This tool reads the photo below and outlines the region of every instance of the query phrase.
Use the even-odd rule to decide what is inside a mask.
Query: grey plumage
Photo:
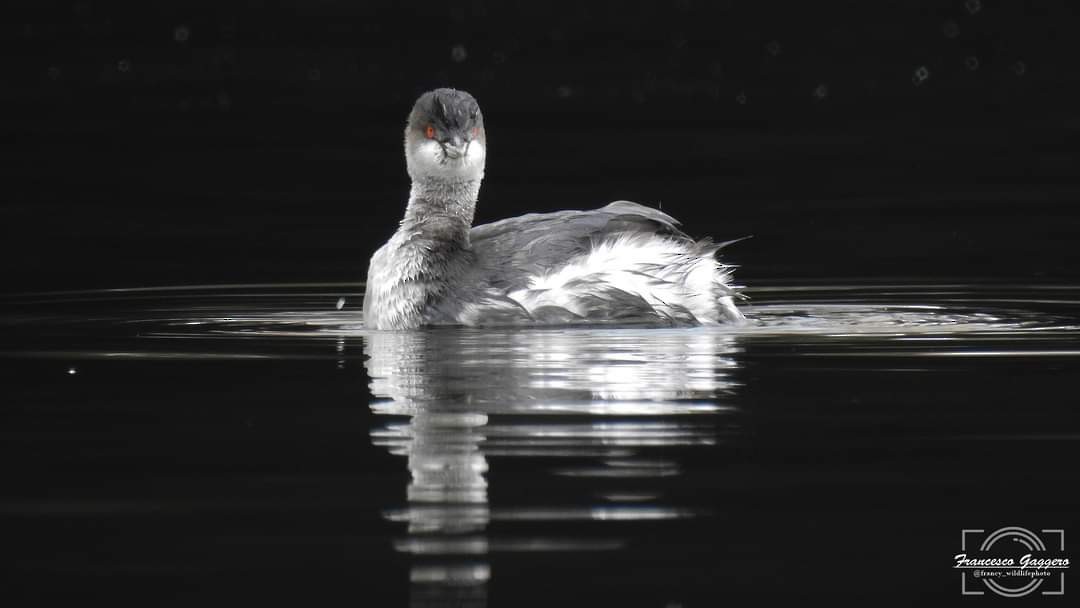
[[[446,88],[425,93],[415,104],[405,130],[406,163],[413,182],[406,213],[397,232],[371,259],[364,305],[365,325],[377,329],[408,329],[428,325],[461,324],[469,325],[613,323],[690,324],[742,320],[734,302],[735,290],[727,282],[731,270],[714,257],[722,245],[689,237],[674,218],[656,209],[621,200],[595,210],[529,214],[471,228],[486,155],[486,135],[479,107],[470,94]]]
[[[568,325],[586,323],[689,325],[700,321],[688,307],[676,302],[667,302],[660,308],[642,296],[607,282],[602,273],[577,277],[563,284],[560,288],[575,293],[576,312],[560,306],[546,305],[529,308],[506,294],[529,292],[531,282],[537,277],[557,271],[570,261],[586,255],[599,244],[619,239],[634,240],[664,239],[682,245],[688,258],[713,258],[720,247],[708,240],[695,241],[681,230],[677,220],[658,210],[628,201],[618,201],[596,210],[571,210],[542,214],[534,213],[473,227],[469,233],[471,245],[466,269],[452,284],[442,300],[429,308],[427,324],[458,324],[468,308],[476,309],[473,325],[501,325],[523,323]],[[671,259],[637,265],[635,272],[655,286],[685,280],[691,264],[677,265],[673,280]],[[715,297],[735,296],[735,290],[723,284],[714,284]]]
[[[658,235],[689,243],[694,241],[678,228],[678,221],[663,212],[628,201],[617,201],[598,209],[585,211],[569,210],[543,214],[533,213],[474,227],[470,232],[473,250],[493,285],[508,290],[524,289],[529,277],[549,271],[586,252],[599,240],[619,234],[637,233]]]

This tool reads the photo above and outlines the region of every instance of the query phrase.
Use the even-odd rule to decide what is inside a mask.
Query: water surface
[[[2,301],[3,357],[9,416],[3,430],[8,461],[17,464],[4,489],[3,513],[21,553],[22,592],[41,600],[115,596],[117,588],[157,603],[253,598],[341,598],[384,605],[548,605],[555,601],[635,606],[715,605],[718,601],[813,594],[918,596],[959,594],[950,561],[960,528],[1011,525],[1070,528],[1080,505],[1074,496],[1080,427],[1070,395],[1080,363],[1080,286],[1053,284],[769,284],[748,291],[746,326],[706,328],[498,328],[372,333],[359,324],[360,284],[201,286],[13,295]],[[60,577],[69,586],[41,586]]]

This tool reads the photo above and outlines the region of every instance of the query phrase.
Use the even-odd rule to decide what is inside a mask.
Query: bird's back
[[[680,242],[693,243],[690,238],[678,228],[678,221],[661,211],[628,201],[617,201],[595,210],[568,210],[549,213],[532,213],[473,227],[470,233],[471,243],[478,262],[493,285],[510,290],[525,288],[530,278],[549,272],[565,264],[569,260],[585,254],[601,241],[620,235],[648,235]]]
[[[471,325],[498,322],[590,322],[706,323],[742,319],[732,301],[734,290],[726,284],[729,271],[714,258],[718,246],[707,240],[696,242],[679,229],[677,220],[661,211],[627,201],[618,201],[596,210],[530,214],[474,227],[470,233],[473,267],[442,308],[449,320]]]

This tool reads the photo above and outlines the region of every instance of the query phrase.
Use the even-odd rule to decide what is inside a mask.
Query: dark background
[[[980,314],[998,314],[995,303],[1062,312],[1076,283],[1080,123],[1077,21],[1063,2],[665,2],[638,9],[636,3],[471,2],[429,4],[307,1],[107,3],[7,0],[0,23],[0,165],[0,272],[9,291],[220,283],[362,281],[371,252],[392,233],[408,195],[401,143],[404,118],[419,92],[447,84],[474,92],[485,111],[491,148],[478,221],[535,211],[598,206],[620,197],[663,206],[696,234],[726,239],[753,234],[728,252],[746,286],[803,281],[1062,281],[1062,291],[963,289],[879,295],[880,302],[944,302],[982,295]],[[297,300],[213,288],[181,291],[176,298],[36,297],[15,298],[4,327],[3,414],[5,544],[19,567],[9,591],[26,598],[171,598],[175,605],[347,596],[354,605],[399,605],[407,592],[410,558],[391,549],[405,529],[380,514],[405,502],[406,463],[369,439],[384,417],[371,413],[363,341],[245,339],[215,345],[213,325],[174,341],[135,338],[140,331],[177,330],[154,319],[297,306]],[[937,342],[782,335],[739,341],[731,433],[708,451],[666,451],[687,472],[660,485],[673,501],[715,509],[716,517],[603,530],[634,541],[623,554],[494,554],[491,597],[574,604],[563,591],[586,586],[598,605],[639,594],[637,604],[664,606],[676,591],[701,606],[734,597],[848,595],[910,604],[915,596],[958,598],[957,578],[948,566],[962,528],[1012,524],[1075,529],[1075,332],[1065,330],[950,341],[949,348],[1010,357],[925,357]],[[550,479],[544,462],[505,459],[489,472],[492,505],[572,504],[592,488]],[[494,540],[521,534],[575,536],[578,526],[496,524],[489,531]],[[413,373],[457,372],[452,340],[431,369],[409,365]],[[304,290],[325,313],[347,289]],[[271,356],[231,359],[229,349]]]
[[[743,282],[854,277],[1006,279],[1075,279],[1080,110],[1073,14],[1063,2],[697,2],[685,0],[642,7],[629,3],[464,2],[460,3],[264,2],[53,3],[8,1],[2,28],[4,166],[2,263],[6,284],[16,290],[239,282],[361,281],[371,252],[392,233],[408,192],[400,139],[404,119],[416,95],[434,86],[453,86],[474,92],[485,112],[491,145],[477,220],[488,221],[528,211],[595,207],[620,198],[661,205],[696,234],[724,239],[755,235],[729,252]]]

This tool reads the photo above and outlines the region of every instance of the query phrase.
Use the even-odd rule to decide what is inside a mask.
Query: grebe
[[[485,165],[486,135],[482,113],[474,97],[465,91],[443,88],[421,94],[411,111],[405,130],[405,157],[412,190],[398,230],[372,257],[368,271],[363,315],[366,328],[385,330],[399,330],[442,325],[585,324],[599,323],[677,325],[710,324],[740,321],[744,318],[733,302],[737,290],[730,284],[731,267],[717,262],[716,253],[724,245],[690,238],[678,228],[678,221],[663,212],[628,201],[617,201],[595,210],[529,214],[473,227],[472,223]]]

